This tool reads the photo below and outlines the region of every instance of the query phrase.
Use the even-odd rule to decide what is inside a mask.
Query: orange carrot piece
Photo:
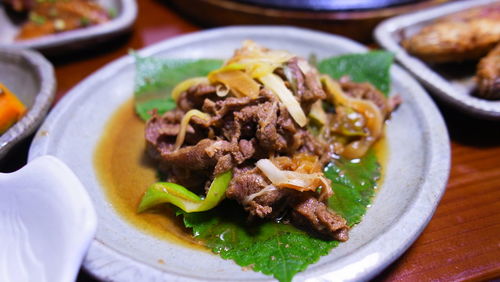
[[[26,108],[20,100],[10,91],[4,85],[0,83],[0,134],[2,134],[16,122],[19,120],[26,111]]]

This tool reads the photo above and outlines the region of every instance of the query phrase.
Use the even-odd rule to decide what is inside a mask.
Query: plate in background
[[[384,1],[376,0],[338,0],[334,1],[328,0],[232,0],[236,2],[242,2],[264,6],[285,9],[311,10],[316,11],[341,11],[354,10],[377,9],[392,7],[406,4],[427,1],[425,0],[382,0]]]
[[[4,133],[0,135],[0,159],[7,153],[10,148],[34,131],[44,118],[52,103],[54,97],[56,86],[56,82],[52,65],[42,56],[35,51],[7,48],[0,48],[0,81],[21,100],[28,110],[24,116]]]
[[[46,154],[54,155],[65,162],[80,179],[91,196],[99,218],[97,234],[84,263],[86,269],[100,279],[119,281],[194,281],[204,280],[225,281],[271,280],[271,277],[253,271],[243,271],[241,267],[210,253],[189,248],[151,236],[133,226],[120,216],[111,205],[97,176],[93,158],[98,143],[106,128],[108,121],[120,106],[133,97],[135,68],[133,56],[126,56],[109,64],[86,79],[65,95],[50,114],[35,137],[29,152],[29,159]],[[297,280],[365,280],[377,274],[406,250],[418,236],[430,219],[445,189],[450,166],[450,146],[446,128],[439,111],[420,85],[408,74],[396,65],[391,70],[393,93],[400,93],[404,102],[394,114],[386,129],[389,152],[384,180],[373,203],[361,223],[352,228],[349,241],[340,245],[305,271],[295,276]],[[245,39],[252,39],[268,48],[284,49],[305,57],[313,53],[320,59],[341,54],[368,51],[365,47],[346,38],[298,28],[269,26],[257,27],[246,26],[215,29],[177,37],[146,48],[137,53],[142,56],[154,56],[168,58],[229,58]]]
[[[82,28],[28,40],[18,41],[13,40],[20,29],[20,25],[12,22],[6,12],[5,7],[0,5],[0,47],[5,46],[20,48],[25,48],[36,49],[42,52],[53,55],[59,53],[65,53],[71,50],[81,49],[112,38],[127,31],[132,27],[137,15],[137,5],[135,0],[98,0],[97,2],[102,5],[105,9],[115,9],[118,15],[110,21],[106,23],[85,28]]]
[[[409,54],[400,44],[404,37],[413,35],[426,25],[441,17],[473,8],[495,3],[499,0],[471,0],[469,1],[460,1],[421,11],[414,13],[398,16],[387,20],[378,25],[375,31],[375,37],[378,43],[384,48],[394,53],[397,60],[430,90],[437,98],[450,105],[460,110],[476,117],[495,120],[500,120],[500,100],[494,101],[482,99],[471,95],[475,86],[474,77],[476,64],[449,68],[432,66]]]

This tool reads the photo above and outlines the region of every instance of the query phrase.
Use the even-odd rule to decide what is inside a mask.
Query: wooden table
[[[444,281],[457,280],[481,280],[500,277],[500,123],[489,122],[472,119],[440,105],[450,133],[452,154],[452,167],[448,186],[433,218],[422,234],[410,248],[397,260],[379,275],[376,280],[392,281],[396,280],[411,281],[440,280]],[[58,85],[56,102],[80,81],[109,62],[126,54],[130,48],[137,49],[182,34],[200,30],[198,26],[192,24],[160,1],[148,0],[139,0],[139,15],[132,33],[113,42],[81,54],[51,59],[55,66]],[[15,147],[0,164],[0,171],[11,171],[20,167],[25,163],[30,139]],[[78,277],[78,281],[94,281],[89,275],[82,271]]]

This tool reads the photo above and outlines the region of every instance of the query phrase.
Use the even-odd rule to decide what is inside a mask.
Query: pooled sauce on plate
[[[116,111],[108,122],[105,132],[98,144],[94,157],[94,164],[97,174],[110,202],[117,212],[132,225],[156,237],[197,249],[206,250],[201,243],[192,237],[190,230],[185,228],[180,217],[175,216],[174,212],[166,205],[153,211],[138,214],[136,210],[142,196],[149,186],[157,181],[157,171],[154,163],[147,155],[145,151],[145,142],[144,135],[145,123],[135,114],[133,98],[125,103]],[[387,143],[386,138],[382,138],[374,146],[378,161],[381,165],[381,178],[378,182],[380,186],[384,174],[384,170],[388,157]]]
[[[105,132],[98,144],[94,157],[94,164],[97,174],[110,202],[117,212],[132,225],[156,237],[194,248],[204,248],[198,241],[193,238],[189,230],[184,227],[181,217],[176,217],[173,211],[165,204],[161,209],[156,209],[154,213],[150,212],[138,214],[136,210],[142,196],[149,186],[157,181],[157,172],[153,162],[147,156],[145,150],[144,130],[145,124],[134,112],[133,100],[131,99],[122,105],[114,114],[108,122]]]

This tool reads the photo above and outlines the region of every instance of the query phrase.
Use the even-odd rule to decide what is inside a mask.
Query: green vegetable
[[[81,17],[80,20],[80,25],[85,27],[86,26],[90,25],[91,23],[90,19],[86,17]]]
[[[371,150],[361,159],[350,160],[340,159],[330,163],[325,169],[325,176],[331,180],[334,194],[328,201],[330,207],[344,217],[350,226],[359,223],[366,211],[367,207],[370,203],[372,198],[375,193],[375,188],[380,177],[380,165],[378,164],[376,156],[373,150]]]
[[[247,213],[232,201],[223,201],[214,209],[204,212],[187,213],[180,211],[186,227],[192,228],[194,236],[203,241],[207,247],[225,259],[232,259],[239,265],[270,275],[281,281],[290,281],[295,274],[306,269],[308,265],[316,262],[320,257],[329,253],[340,242],[334,241],[324,241],[309,235],[289,225],[265,221],[258,221],[251,224],[246,222]],[[346,218],[349,226],[359,223],[375,192],[376,181],[380,175],[380,169],[373,151],[369,151],[367,155],[357,161],[337,160],[325,168],[325,175],[332,180],[334,195],[328,202],[330,207]],[[175,107],[175,103],[168,99],[170,91],[176,83],[190,77],[206,75],[210,70],[217,69],[222,62],[213,60],[185,61],[148,58],[137,58],[136,110],[146,120],[148,111],[162,103],[172,103],[162,108],[166,111]],[[388,70],[392,61],[392,54],[380,51],[365,54],[347,55],[328,59],[319,63],[320,71],[338,78],[343,75],[349,75],[354,81],[369,81],[386,94],[389,92],[390,83]]]
[[[308,265],[314,263],[322,256],[328,254],[331,249],[338,245],[338,241],[325,241],[312,237],[304,232],[289,225],[266,221],[260,221],[253,224],[246,223],[247,214],[235,203],[231,201],[225,201],[215,209],[204,213],[198,213],[184,214],[184,222],[186,226],[192,228],[194,236],[204,241],[207,247],[225,259],[231,259],[241,266],[250,268],[268,275],[272,275],[280,281],[290,281],[295,274],[306,269]]]
[[[151,110],[156,109],[161,113],[174,109],[177,104],[170,97],[172,89],[180,82],[188,78],[200,76],[206,76],[211,71],[220,67],[224,63],[220,60],[201,59],[203,60],[191,60],[147,58],[136,56],[136,62],[135,101],[136,113],[144,120],[149,119]]]
[[[216,176],[211,185],[207,194],[206,198],[203,199],[182,186],[174,183],[162,182],[156,183],[149,187],[140,202],[138,212],[142,212],[154,206],[165,203],[170,203],[189,213],[206,211],[211,209],[218,205],[225,197],[225,192],[232,177],[232,171],[228,171]]]
[[[319,63],[318,68],[321,73],[327,74],[337,79],[345,75],[349,75],[352,80],[358,82],[369,82],[387,96],[390,91],[390,76],[389,69],[393,62],[393,54],[386,51],[372,51],[364,54],[352,54],[329,58],[324,60]]]
[[[226,201],[211,211],[200,213],[183,213],[185,226],[193,229],[194,236],[203,241],[207,247],[225,259],[232,259],[239,265],[273,276],[280,281],[290,281],[295,274],[306,269],[308,265],[316,262],[320,257],[329,253],[331,249],[338,245],[339,241],[325,241],[311,236],[297,229],[290,225],[264,221],[249,225],[245,221],[247,216],[241,207]],[[359,223],[373,194],[380,167],[377,163],[374,152],[370,151],[367,155],[358,161],[339,160],[325,169],[325,174],[333,183],[334,195],[329,202],[330,207],[345,217],[348,222],[349,226]]]
[[[112,19],[117,17],[118,13],[117,9],[112,7],[111,9],[110,7],[107,11],[109,18],[111,18]]]
[[[46,18],[45,17],[34,12],[31,12],[29,15],[29,20],[33,22],[38,25],[42,25],[46,22]]]

